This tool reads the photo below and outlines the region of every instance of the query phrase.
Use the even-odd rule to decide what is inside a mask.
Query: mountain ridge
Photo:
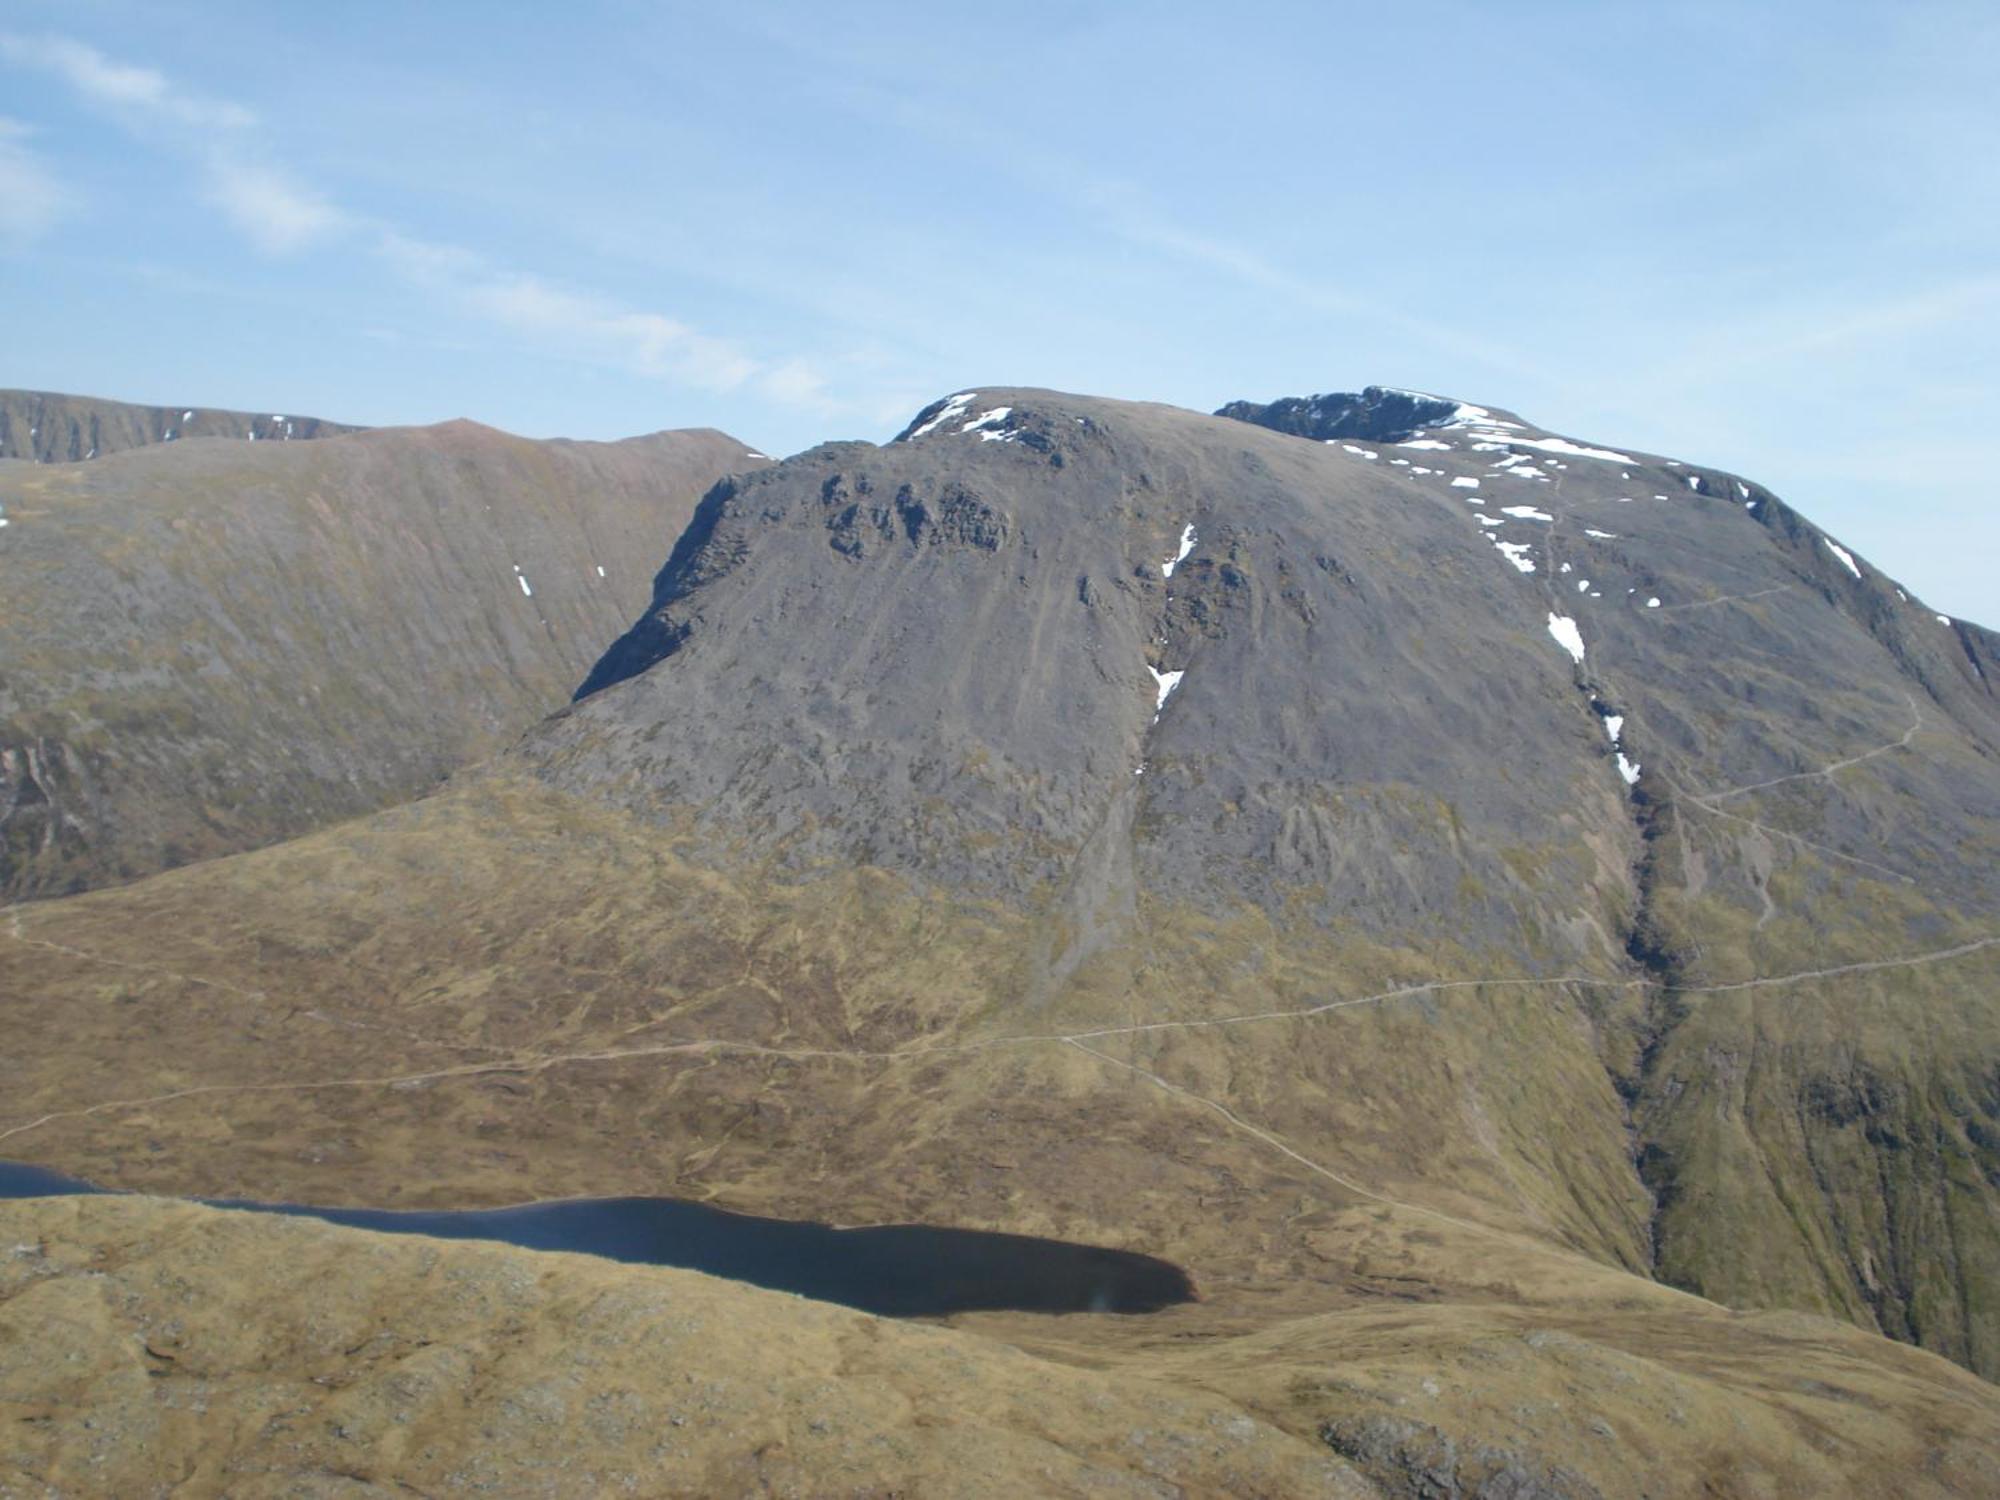
[[[366,429],[292,444],[196,438],[133,448],[84,463],[10,466],[0,480],[0,816],[0,888],[18,895],[62,892],[294,834],[422,792],[457,765],[504,746],[521,722],[553,707],[645,594],[646,577],[631,564],[678,532],[696,496],[724,471],[758,463],[738,441],[706,428],[606,443],[537,443],[473,423],[426,427]]]
[[[38,390],[0,389],[0,457],[47,463],[81,462],[132,449],[197,437],[214,437],[256,441],[309,440],[365,430],[361,427],[313,417],[256,414],[217,408],[150,405]]]
[[[574,700],[426,797],[262,849],[7,913],[0,989],[34,994],[11,1038],[17,1084],[0,1149],[112,1185],[270,1199],[434,1207],[646,1191],[819,1220],[942,1222],[1143,1249],[1189,1267],[1207,1300],[1170,1318],[1203,1382],[1245,1381],[1396,1495],[1421,1493],[1422,1453],[1506,1447],[1520,1332],[1547,1320],[1624,1353],[1573,1367],[1561,1395],[1640,1453],[1679,1395],[1628,1410],[1608,1372],[1683,1340],[1741,1364],[1717,1410],[1852,1379],[1830,1341],[1731,1343],[1759,1319],[1819,1315],[1918,1344],[1991,1378],[2000,1355],[2000,721],[1981,627],[1950,627],[1762,488],[1721,470],[1569,440],[1492,409],[1391,442],[1307,437],[1175,407],[985,386],[930,403],[891,444],[836,443],[715,481]],[[1384,1308],[1401,1320],[1369,1348],[1412,1360],[1392,1406],[1465,1381],[1482,1395],[1405,1431],[1339,1347]],[[1711,1489],[1757,1494],[1799,1427],[1730,1469],[1731,1435],[1703,1428]],[[992,1324],[998,1335],[1094,1362],[1156,1335]],[[1586,1426],[1548,1436],[1536,1459],[1625,1494]],[[1808,1419],[1859,1473],[1850,1402]],[[1919,1442],[1916,1406],[1898,1406],[1871,1442]],[[1980,1458],[1946,1484],[1978,1494]]]

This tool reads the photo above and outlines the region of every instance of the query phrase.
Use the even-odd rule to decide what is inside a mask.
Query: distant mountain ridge
[[[266,843],[419,794],[464,762],[499,748],[560,702],[647,596],[653,560],[673,543],[699,495],[724,473],[766,463],[737,440],[710,429],[660,433],[617,443],[535,442],[462,420],[429,428],[358,429],[306,442],[163,442],[105,455],[90,463],[0,466],[0,893],[55,894]]]
[[[0,389],[0,457],[44,463],[80,462],[131,449],[196,437],[215,437],[263,441],[306,440],[359,431],[360,427],[307,416],[267,414],[181,406],[152,406],[50,392]]]

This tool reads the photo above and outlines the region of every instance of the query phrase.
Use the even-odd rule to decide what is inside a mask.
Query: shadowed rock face
[[[648,559],[670,546],[699,494],[723,472],[761,462],[720,432],[666,433],[616,444],[534,443],[464,422],[426,429],[383,429],[303,444],[190,437],[72,465],[10,465],[0,477],[0,892],[61,893],[271,841],[421,793],[455,767],[498,748],[555,704],[647,595]]]
[[[1400,442],[1453,419],[1461,403],[1427,394],[1370,385],[1360,393],[1334,393],[1303,397],[1285,397],[1270,403],[1232,402],[1219,409],[1216,415],[1263,426],[1285,434],[1320,440],[1348,439],[1359,441]]]
[[[359,431],[359,427],[295,415],[250,413],[180,406],[148,406],[40,391],[0,390],[0,457],[54,464],[85,461],[136,448],[200,437],[279,442],[299,441]]]

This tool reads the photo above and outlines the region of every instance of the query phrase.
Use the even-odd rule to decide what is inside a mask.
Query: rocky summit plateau
[[[829,442],[776,463],[711,431],[599,444],[531,443],[464,423],[253,443],[228,430],[0,468],[0,997],[0,1158],[123,1191],[0,1201],[0,1494],[1090,1494],[1447,1497],[1994,1495],[2000,1476],[2000,635],[1937,612],[1749,475],[1547,430],[1505,409],[1390,388],[1190,409],[985,384],[932,401],[889,443]],[[991,1306],[898,1321],[668,1265],[318,1223],[229,1203],[441,1210],[666,1197],[782,1220],[978,1231],[1154,1257],[1190,1290],[1138,1312]]]

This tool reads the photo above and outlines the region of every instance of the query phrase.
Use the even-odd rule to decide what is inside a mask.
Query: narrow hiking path
[[[144,1096],[53,1111],[0,1131],[0,1142],[55,1122],[201,1097],[276,1092],[400,1086],[502,1073],[533,1074],[556,1067],[670,1056],[751,1056],[777,1060],[890,1063],[932,1060],[1006,1046],[1066,1045],[1096,1052],[1086,1044],[1121,1036],[1227,1028],[1276,1021],[1294,1021],[1436,993],[1479,988],[1586,986],[1600,988],[1667,988],[1661,980],[1633,977],[1616,979],[1571,975],[1543,978],[1512,976],[1414,983],[1364,996],[1326,1001],[1310,1006],[1221,1017],[1131,1023],[1061,1032],[1010,1034],[884,1049],[778,1047],[724,1038],[691,1038],[643,1045],[517,1055],[414,1072],[302,1081],[195,1085]],[[1870,960],[1720,984],[1672,987],[1678,995],[1689,996],[1734,993],[1948,961],[2000,945],[1999,934],[1941,949],[1893,958]],[[90,960],[96,957],[56,944],[39,945]],[[334,1021],[320,1012],[302,1012],[323,1021]]]
[[[1925,722],[1914,696],[1905,694],[1914,720],[1900,737],[1852,756],[1832,761],[1816,768],[1722,790],[1701,794],[1701,801],[1712,803],[1802,780],[1829,779],[1837,772],[1908,747]]]

